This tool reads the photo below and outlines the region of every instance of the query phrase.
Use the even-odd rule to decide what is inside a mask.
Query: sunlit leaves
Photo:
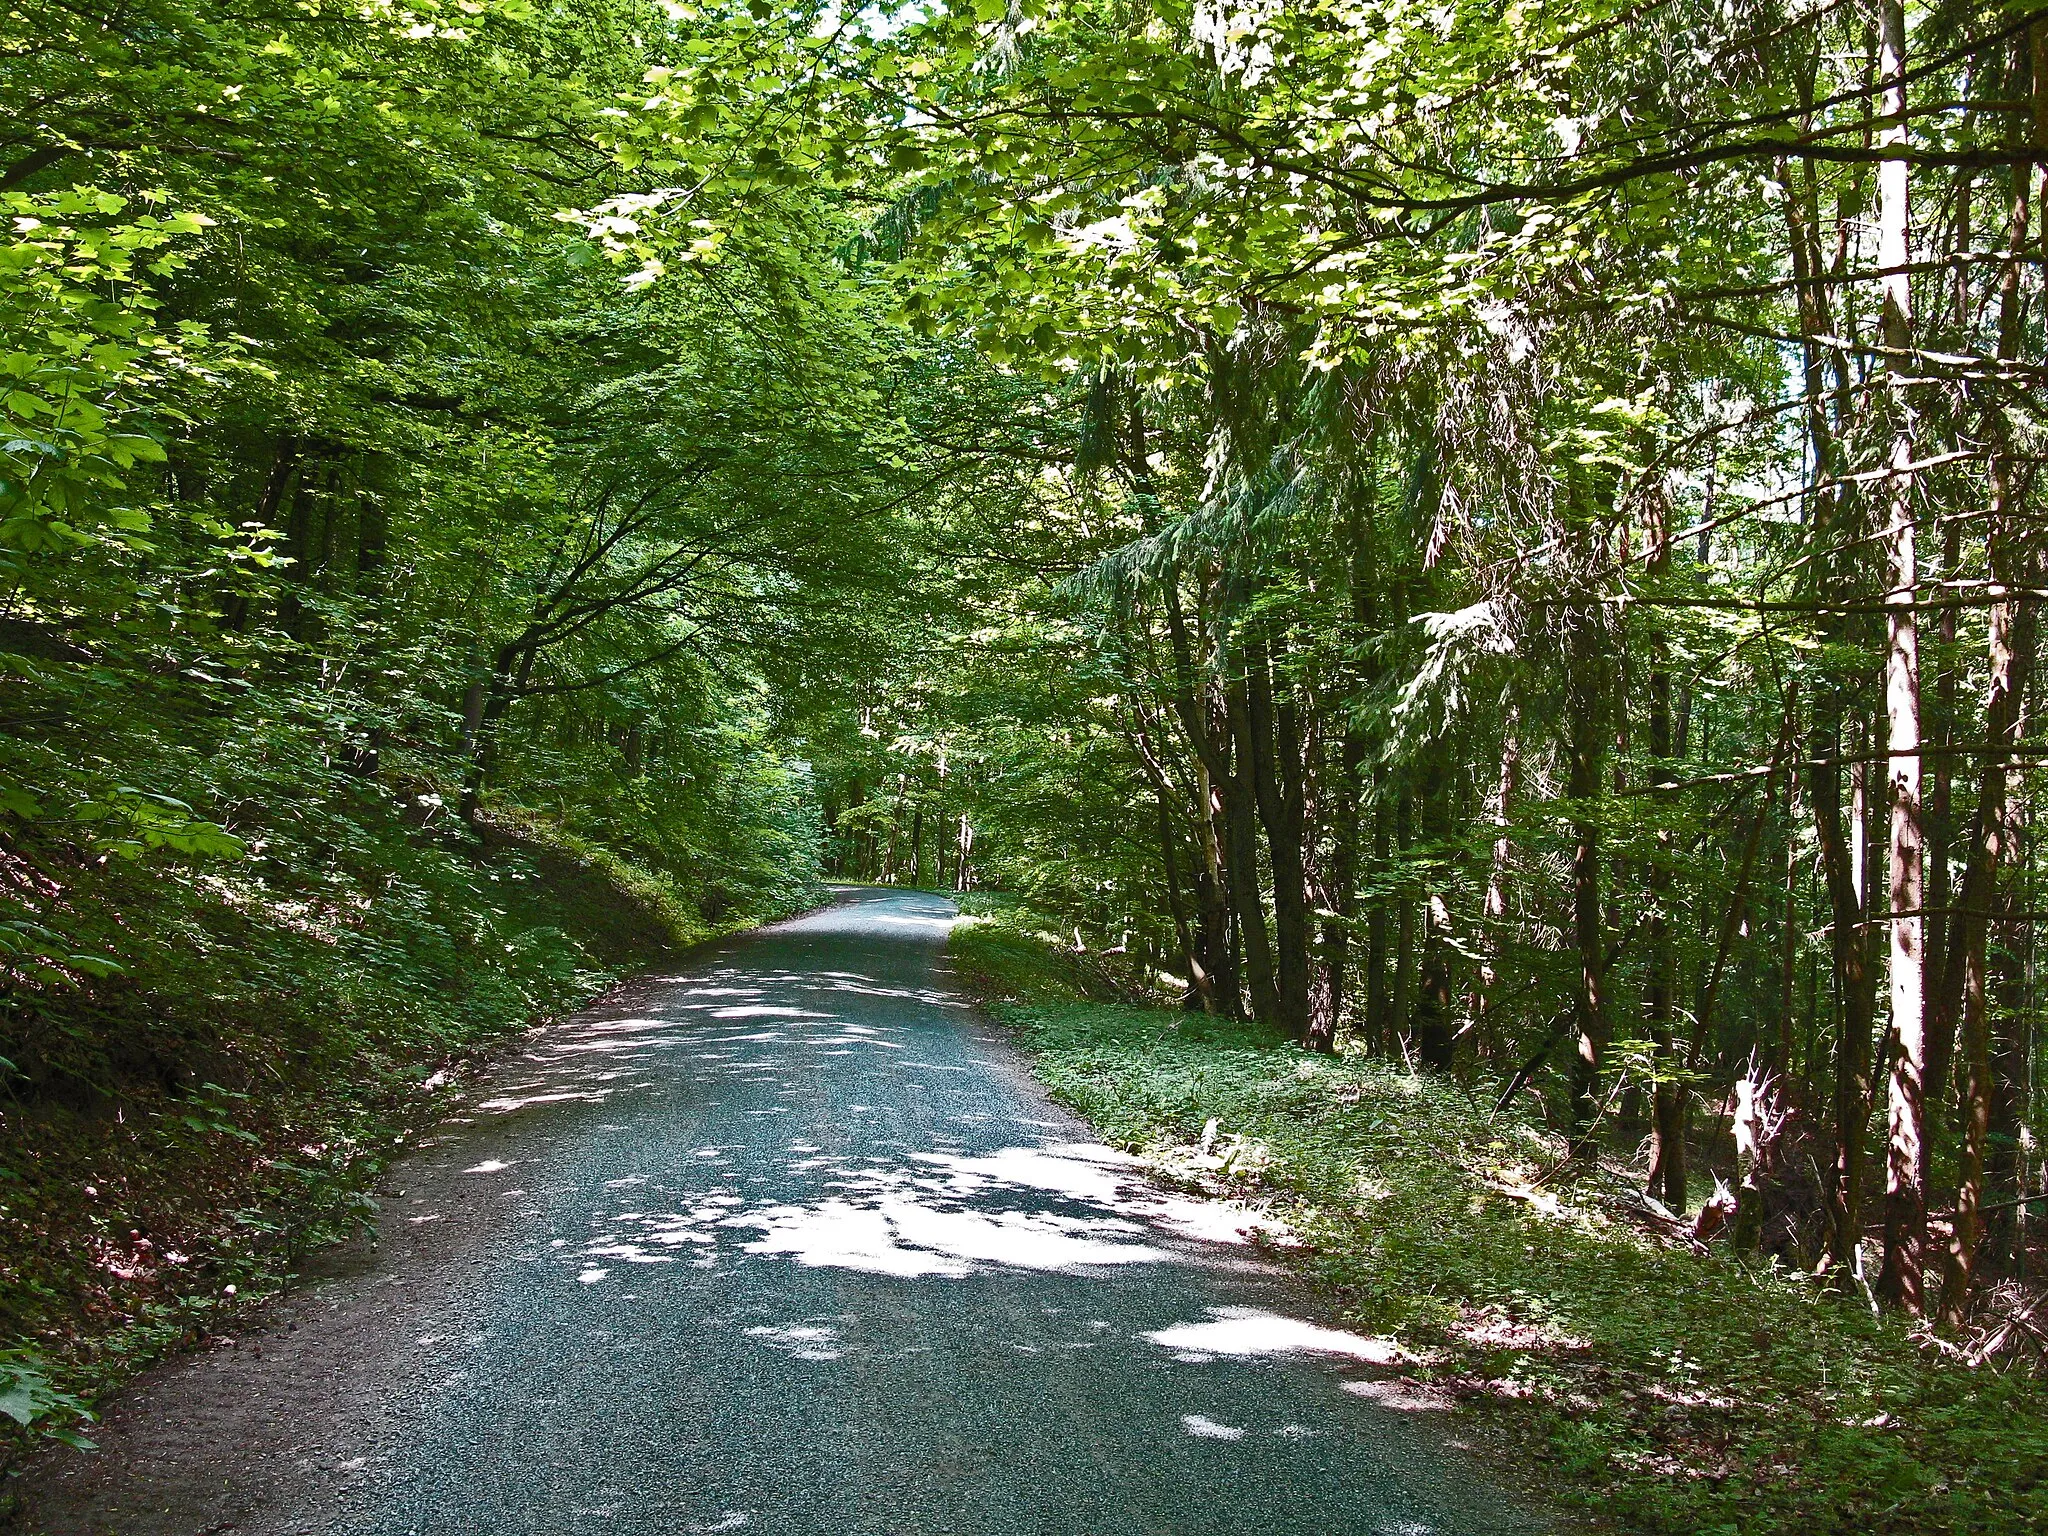
[[[149,525],[147,511],[123,499],[126,471],[164,458],[159,421],[147,402],[172,376],[195,367],[204,333],[160,327],[151,287],[188,259],[179,239],[198,235],[211,221],[199,213],[151,213],[114,193],[82,187],[51,194],[0,193],[0,209],[12,223],[0,252],[0,483],[0,550],[30,555],[70,551],[103,540],[136,546]]]

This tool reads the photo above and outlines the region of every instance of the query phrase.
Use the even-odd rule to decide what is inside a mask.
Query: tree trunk
[[[1304,852],[1305,795],[1298,711],[1284,692],[1277,700],[1270,645],[1264,636],[1253,636],[1244,646],[1246,738],[1251,748],[1248,764],[1256,803],[1265,832],[1274,893],[1274,985],[1276,1010],[1270,1019],[1298,1043],[1307,1043],[1309,1031],[1310,931]]]
[[[1243,676],[1231,677],[1225,687],[1227,731],[1231,742],[1232,760],[1230,776],[1222,781],[1225,819],[1229,837],[1228,868],[1231,902],[1240,937],[1242,962],[1254,1015],[1265,1023],[1278,1024],[1284,1020],[1276,981],[1271,938],[1267,929],[1257,856],[1256,778],[1258,757]]]
[[[1649,874],[1649,897],[1644,934],[1649,959],[1643,1004],[1656,1061],[1652,1097],[1652,1149],[1646,1192],[1676,1213],[1683,1214],[1688,1200],[1683,1085],[1675,1042],[1676,955],[1670,930],[1675,836],[1669,825],[1658,828]],[[1672,687],[1668,643],[1661,627],[1654,634],[1648,686],[1648,729],[1653,784],[1668,785],[1675,782],[1671,702]],[[1647,576],[1654,583],[1669,571],[1668,531],[1660,520],[1652,530]]]
[[[1162,609],[1166,621],[1173,665],[1172,707],[1193,752],[1200,811],[1196,826],[1202,841],[1203,863],[1199,879],[1202,923],[1218,1011],[1240,1017],[1245,1012],[1236,952],[1231,942],[1232,910],[1238,896],[1236,872],[1238,861],[1232,805],[1227,722],[1215,722],[1208,706],[1207,689],[1200,684],[1177,572],[1169,572],[1161,585]]]
[[[1162,868],[1169,909],[1189,981],[1182,1003],[1190,1011],[1215,1012],[1214,977],[1208,965],[1206,935],[1199,920],[1191,921],[1185,897],[1178,853],[1179,833],[1174,812],[1172,786],[1152,742],[1147,717],[1134,704],[1127,733],[1154,793]]]
[[[1345,1012],[1353,926],[1357,917],[1362,825],[1363,771],[1369,748],[1351,710],[1340,705],[1337,712],[1342,721],[1336,764],[1327,904],[1334,916],[1322,923],[1318,960],[1322,977],[1312,996],[1311,1043],[1318,1050],[1334,1051]],[[1376,629],[1376,609],[1374,488],[1347,498],[1342,528],[1346,547],[1345,569],[1351,633],[1355,644]],[[1374,1024],[1369,978],[1366,1032],[1370,1043]],[[1344,682],[1358,690],[1365,679],[1346,674]]]
[[[1497,991],[1508,929],[1506,910],[1506,891],[1512,863],[1512,844],[1509,832],[1511,806],[1518,787],[1519,763],[1518,721],[1511,706],[1503,734],[1501,767],[1492,803],[1493,842],[1490,849],[1489,874],[1482,903],[1483,958],[1480,963],[1477,1002],[1479,1045],[1490,1058],[1505,1053],[1496,1015]]]
[[[1812,724],[1808,792],[1831,919],[1831,948],[1838,995],[1840,1023],[1832,1097],[1835,1158],[1829,1172],[1830,1262],[1848,1270],[1857,1269],[1862,1217],[1862,1164],[1872,1022],[1862,915],[1842,819],[1838,693],[1830,690],[1817,700]]]
[[[1949,963],[1940,994],[1945,1002],[1959,991],[1964,1073],[1956,1203],[1941,1310],[1947,1323],[1959,1323],[1965,1311],[1983,1237],[1982,1205],[1997,1087],[1993,1071],[1988,940],[1990,913],[2002,870],[2018,857],[2018,833],[2009,799],[2010,753],[2017,744],[2035,648],[2033,604],[2007,599],[1994,603],[1988,617],[1988,685],[1984,708],[1985,755],[1969,853],[1949,932]],[[1987,537],[1989,575],[2000,586],[2030,586],[2038,579],[2035,534],[2019,509],[2011,457],[2012,433],[2003,410],[1995,404],[1989,412],[1991,514]],[[2001,276],[1998,354],[2003,360],[2017,356],[2021,325],[2020,266],[2011,260]],[[2014,174],[2007,247],[2016,253],[2024,246],[2029,223],[2027,178],[2023,172]],[[2048,103],[2048,81],[2036,81],[2044,103]],[[2048,129],[2048,111],[2036,129]],[[2048,40],[2048,24],[2037,29]]]
[[[1363,735],[1347,724],[1341,742],[1337,765],[1328,902],[1333,917],[1322,922],[1318,960],[1323,977],[1313,996],[1314,1008],[1310,1022],[1310,1044],[1317,1050],[1334,1052],[1345,1006],[1351,932],[1357,913],[1358,849],[1360,835],[1360,771],[1364,763],[1365,745]]]
[[[1393,833],[1396,853],[1401,862],[1401,876],[1395,886],[1396,918],[1394,929],[1395,950],[1388,1027],[1388,1042],[1391,1049],[1406,1051],[1411,1033],[1415,975],[1417,895],[1407,864],[1413,841],[1413,805],[1410,793],[1404,785],[1396,795]]]
[[[1946,1005],[1946,936],[1952,891],[1949,851],[1953,841],[1953,755],[1945,749],[1955,742],[1958,678],[1954,657],[1958,611],[1952,606],[1942,610],[1939,621],[1940,656],[1933,709],[1927,728],[1932,751],[1926,762],[1927,786],[1925,801],[1925,908],[1930,917],[1924,924],[1926,990],[1923,1004],[1926,1049],[1924,1099],[1929,1126],[1939,1126],[1946,1119],[1958,1013]],[[1961,576],[1961,522],[1950,519],[1944,531],[1942,578],[1953,581]],[[1922,1140],[1920,1178],[1923,1189],[1929,1185],[1932,1133]]]
[[[474,823],[480,809],[481,793],[493,764],[497,726],[519,692],[525,688],[536,660],[537,648],[523,639],[501,648],[495,655],[487,684],[473,685],[466,704],[468,756],[458,814],[463,821]]]
[[[1304,731],[1300,696],[1283,678],[1275,678],[1282,686],[1275,702],[1280,798],[1288,863],[1288,899],[1295,909],[1293,921],[1298,930],[1299,952],[1293,963],[1298,966],[1303,1044],[1312,1044],[1310,996],[1315,972],[1313,954],[1316,938],[1313,914],[1311,861],[1315,840],[1309,825],[1308,798],[1308,742]]]
[[[1373,771],[1373,861],[1375,892],[1367,919],[1365,1030],[1369,1048],[1383,1053],[1389,1049],[1393,1038],[1393,1020],[1388,984],[1388,896],[1385,881],[1392,862],[1392,819],[1388,802],[1387,774],[1377,763]]]
[[[1442,883],[1441,873],[1427,884],[1420,912],[1422,927],[1414,1033],[1416,1056],[1423,1067],[1445,1072],[1453,1066],[1455,1040],[1452,1017],[1452,983],[1448,940],[1449,912],[1443,894],[1434,887]],[[1423,830],[1428,852],[1440,871],[1450,843],[1450,795],[1444,766],[1439,763],[1423,793]]]
[[[1785,834],[1785,875],[1780,929],[1778,1014],[1776,1037],[1770,1057],[1770,1069],[1788,1095],[1793,1093],[1792,1075],[1797,1056],[1797,1024],[1795,1000],[1798,956],[1803,929],[1800,901],[1802,862],[1793,832],[1798,816],[1796,780],[1788,780]]]
[[[1574,1159],[1597,1155],[1597,1129],[1607,1032],[1603,993],[1603,926],[1601,916],[1601,847],[1599,826],[1588,811],[1601,790],[1601,755],[1604,739],[1602,668],[1601,614],[1590,606],[1574,614],[1572,698],[1570,708],[1568,793],[1573,803],[1572,906],[1578,977],[1574,997],[1574,1050],[1571,1075],[1570,1150]]]
[[[1206,764],[1197,757],[1195,768],[1197,792],[1201,805],[1196,824],[1202,858],[1197,874],[1200,943],[1212,981],[1212,1006],[1215,1011],[1235,1017],[1243,1016],[1243,1002],[1230,940],[1231,923],[1229,897],[1220,826],[1222,819],[1221,802],[1214,790]]]
[[[1887,1098],[1887,1171],[1884,1260],[1878,1288],[1885,1300],[1914,1316],[1922,1312],[1927,1199],[1923,1180],[1925,1017],[1924,833],[1921,798],[1921,704],[1915,600],[1917,588],[1911,423],[1903,386],[1895,382],[1888,396],[1893,428],[1889,482],[1886,698],[1890,861],[1888,889],[1892,1057]],[[1883,338],[1892,355],[1886,370],[1898,373],[1913,342],[1909,260],[1908,166],[1902,158],[1882,161],[1879,174],[1878,266],[1892,274],[1881,278]],[[1884,82],[1885,147],[1906,144],[1905,26],[1902,0],[1877,0],[1879,72]]]

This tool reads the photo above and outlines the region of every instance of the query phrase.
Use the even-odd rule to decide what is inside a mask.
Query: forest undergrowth
[[[1958,1364],[1905,1324],[1774,1264],[1667,1232],[1639,1199],[1640,1171],[1613,1157],[1565,1182],[1565,1137],[1521,1109],[1494,1111],[1490,1094],[1365,1053],[1308,1054],[1265,1025],[1138,1003],[1112,960],[1077,955],[1027,909],[998,896],[972,895],[950,945],[955,967],[1020,1044],[1051,1091],[1116,1145],[1145,1155],[1167,1178],[1267,1200],[1301,1242],[1286,1252],[1355,1327],[1396,1343],[1403,1365],[1385,1400],[1421,1412],[1455,1407],[1479,1416],[1515,1474],[1604,1528],[1665,1533],[2027,1532],[2048,1528],[2048,1411],[2032,1376]]]
[[[290,1282],[307,1255],[370,1227],[376,1180],[499,1044],[531,1025],[573,1010],[674,951],[773,915],[733,910],[710,922],[692,892],[548,822],[507,808],[473,827],[366,790],[320,830],[350,834],[317,881],[289,878],[303,850],[281,849],[270,881],[260,858],[193,882],[165,882],[159,869],[110,860],[74,902],[124,916],[127,973],[5,1016],[7,1084],[0,1102],[0,1330],[0,1457],[11,1458],[45,1437],[90,1446],[92,1404],[142,1367],[226,1332]]]

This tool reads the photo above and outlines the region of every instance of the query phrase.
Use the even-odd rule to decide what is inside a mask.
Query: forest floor
[[[377,1179],[510,1039],[589,1002],[619,981],[711,935],[664,882],[544,826],[502,824],[434,837],[394,826],[376,852],[403,919],[433,942],[389,943],[359,932],[352,952],[298,908],[273,916],[259,902],[222,900],[193,914],[202,894],[173,884],[122,893],[130,922],[191,929],[194,961],[109,992],[58,998],[39,1019],[11,1021],[6,1057],[54,1056],[43,1040],[85,1042],[78,1058],[38,1088],[15,1076],[0,1100],[0,1411],[0,1462],[11,1465],[41,1437],[91,1443],[91,1405],[138,1372],[169,1355],[231,1333],[286,1287],[309,1255],[370,1227]],[[93,1048],[131,1018],[147,1018],[146,1049],[126,1056]],[[289,971],[282,988],[262,968]]]
[[[995,1018],[1031,1055],[1054,1097],[1088,1119],[1111,1144],[1147,1157],[1163,1174],[1215,1192],[1255,1192],[1274,1201],[1302,1241],[1294,1258],[1355,1326],[1399,1341],[1416,1405],[1456,1403],[1547,1493],[1616,1529],[1665,1533],[2018,1533],[2048,1530],[2048,1394],[2039,1378],[1970,1368],[1944,1357],[1932,1342],[1780,1268],[1661,1234],[1634,1196],[1640,1177],[1617,1165],[1561,1185],[1562,1141],[1521,1112],[1496,1113],[1456,1085],[1361,1056],[1309,1057],[1262,1027],[1108,1000],[1114,991],[1011,904],[968,897],[977,918],[956,928],[950,953]]]

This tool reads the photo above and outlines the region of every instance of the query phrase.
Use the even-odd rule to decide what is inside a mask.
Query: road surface
[[[741,938],[536,1036],[432,1141],[393,1172],[375,1253],[284,1303],[262,1330],[160,1372],[109,1415],[99,1456],[46,1459],[24,1485],[32,1527],[55,1533],[320,1533],[324,1536],[667,1536],[727,1530],[758,1536],[1207,1536],[1212,1533],[1488,1536],[1543,1528],[1449,1443],[1445,1414],[1392,1408],[1382,1345],[1319,1323],[1303,1291],[1244,1240],[1245,1211],[1165,1193],[1045,1099],[947,982],[943,943],[955,912],[939,896],[863,889],[827,909]]]

